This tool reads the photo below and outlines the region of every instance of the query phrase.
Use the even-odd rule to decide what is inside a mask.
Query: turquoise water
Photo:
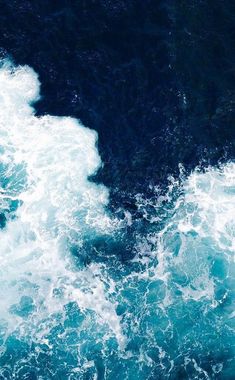
[[[73,118],[45,116],[36,118],[32,104],[39,96],[39,83],[36,73],[28,67],[13,68],[6,60],[0,69],[0,212],[1,216],[0,245],[0,311],[0,379],[134,379],[233,379],[235,371],[234,356],[234,331],[235,267],[234,262],[235,240],[234,214],[235,200],[235,165],[232,161],[218,168],[210,167],[203,171],[196,170],[187,178],[182,174],[180,179],[170,178],[168,188],[164,195],[155,188],[155,197],[148,199],[136,193],[135,205],[142,215],[142,220],[133,221],[129,212],[124,210],[124,218],[108,212],[109,190],[88,180],[102,164],[97,149],[97,134]],[[131,246],[133,259],[128,261],[119,259],[127,245],[128,239],[132,239]],[[134,237],[127,234],[134,222],[136,231]],[[138,223],[147,225],[138,229]]]

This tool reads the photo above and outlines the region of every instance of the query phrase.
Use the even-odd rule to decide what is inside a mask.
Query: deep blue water
[[[235,1],[106,0],[74,1],[0,1],[0,197],[0,379],[90,379],[183,379],[235,379],[234,299],[235,203],[235,69]]]

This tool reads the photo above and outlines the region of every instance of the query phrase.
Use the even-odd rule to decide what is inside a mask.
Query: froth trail
[[[113,305],[106,300],[102,282],[88,269],[76,274],[71,261],[69,249],[70,245],[82,246],[84,236],[88,235],[93,236],[108,232],[112,227],[112,222],[106,213],[105,208],[108,202],[108,191],[104,186],[91,183],[88,178],[97,171],[101,163],[96,147],[97,137],[96,132],[82,126],[80,122],[69,117],[35,116],[32,103],[38,99],[40,85],[36,73],[27,66],[14,68],[9,62],[4,61],[0,69],[0,169],[1,173],[0,186],[0,210],[5,219],[5,228],[0,231],[0,269],[0,300],[1,318],[7,322],[6,335],[18,329],[24,336],[29,330],[33,331],[39,322],[53,313],[63,310],[63,306],[70,301],[75,301],[83,308],[87,308],[95,311],[100,321],[109,325],[114,334],[121,335],[118,318]]]

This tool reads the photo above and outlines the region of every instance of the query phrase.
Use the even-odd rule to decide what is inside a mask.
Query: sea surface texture
[[[0,0],[0,380],[235,380],[235,75],[235,5],[233,1],[167,0],[128,0],[52,1]]]

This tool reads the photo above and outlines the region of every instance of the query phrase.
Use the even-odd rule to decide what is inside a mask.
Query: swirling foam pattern
[[[234,215],[235,201],[235,164],[231,163],[219,168],[210,168],[203,172],[196,171],[180,183],[173,183],[166,195],[149,200],[137,196],[136,204],[143,216],[141,223],[146,223],[146,228],[135,235],[135,258],[128,262],[121,262],[116,253],[119,242],[128,238],[128,228],[131,224],[131,217],[126,212],[126,219],[119,221],[107,212],[108,192],[106,188],[89,180],[101,165],[96,146],[97,137],[95,132],[82,126],[78,121],[67,117],[36,116],[31,104],[39,98],[39,81],[34,71],[28,67],[15,68],[5,60],[0,69],[0,255],[0,379],[152,379],[232,379],[234,374],[234,322],[235,270],[234,261],[235,239]],[[89,261],[85,257],[89,249]]]

